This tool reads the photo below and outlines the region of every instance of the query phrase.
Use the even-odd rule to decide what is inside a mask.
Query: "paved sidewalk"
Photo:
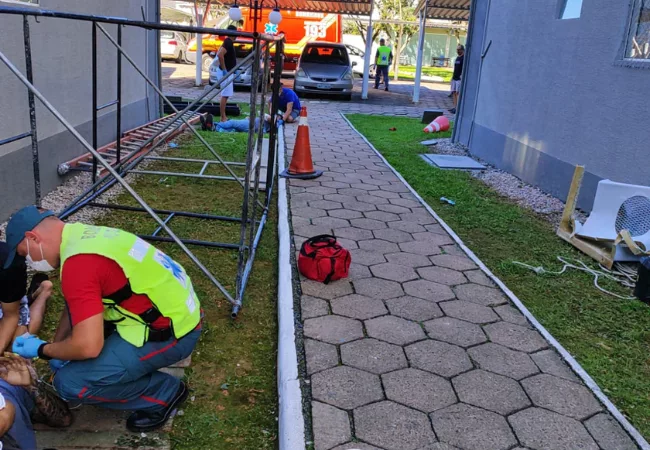
[[[326,174],[312,181],[290,180],[289,187],[295,249],[308,237],[333,232],[352,253],[351,278],[325,285],[301,278],[300,282],[306,370],[303,391],[311,403],[314,449],[406,450],[481,449],[633,449],[637,446],[527,320],[456,245],[452,239],[382,161],[339,115],[340,110],[395,113],[380,107],[308,102],[313,160]],[[296,125],[287,127],[287,148],[293,149]],[[403,105],[399,111],[417,117],[421,110]]]

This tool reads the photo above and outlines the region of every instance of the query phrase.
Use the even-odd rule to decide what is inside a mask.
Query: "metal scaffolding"
[[[236,317],[242,307],[243,297],[270,208],[276,174],[277,126],[272,122],[269,134],[269,147],[265,180],[261,180],[264,117],[268,80],[272,80],[272,111],[276,111],[282,66],[283,38],[264,34],[148,22],[112,17],[67,13],[42,9],[5,7],[0,6],[0,14],[18,15],[23,17],[26,71],[24,75],[0,50],[0,59],[27,88],[30,117],[30,131],[0,141],[0,146],[30,137],[32,144],[35,202],[40,207],[41,195],[35,99],[39,100],[92,156],[92,167],[86,167],[92,177],[92,185],[78,196],[59,213],[60,219],[66,219],[87,207],[146,213],[155,221],[157,227],[151,234],[139,236],[150,241],[175,243],[219,290],[232,305],[232,318]],[[218,83],[205,90],[201,96],[179,111],[122,47],[122,28],[127,26],[148,30],[166,30],[244,38],[253,45],[251,54],[239,62],[223,79],[233,79],[236,72],[252,67],[249,126],[245,163],[225,161],[214,147],[206,141],[190,122],[198,110],[216,96],[226,87],[226,83]],[[30,28],[29,17],[44,17],[92,22],[92,146],[34,85],[31,60]],[[193,212],[151,208],[125,179],[128,174],[199,178],[217,182],[234,181],[242,187],[242,207],[240,218]],[[152,125],[153,135],[122,148],[121,93],[123,60],[133,67],[164,102],[171,106],[175,114]],[[216,242],[178,237],[172,229],[172,220],[177,217],[240,223],[239,242]],[[97,41],[102,35],[117,49],[117,99],[102,105],[97,104]],[[230,292],[187,246],[197,246],[238,250],[238,259],[235,292]],[[162,137],[174,134],[184,127],[190,130],[215,159],[150,156],[152,152],[166,142]],[[111,162],[107,160],[107,153],[98,152],[98,112],[116,105],[116,150]],[[172,172],[137,169],[139,163],[144,161],[203,162],[203,167],[199,173]],[[102,195],[119,184],[138,202],[139,207],[97,201]],[[211,164],[219,164],[229,175],[219,176],[204,174]],[[105,24],[117,25],[117,39],[113,38],[106,30]],[[244,177],[236,174],[235,170],[245,169]],[[262,183],[265,189],[262,199],[259,194]],[[261,86],[260,93],[254,86]],[[101,176],[100,167],[106,173]],[[122,150],[129,152],[123,157]],[[256,119],[260,125],[255,129]],[[159,235],[164,231],[167,236]]]

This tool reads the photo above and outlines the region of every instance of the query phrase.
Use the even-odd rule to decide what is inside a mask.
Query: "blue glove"
[[[24,335],[18,337],[15,339],[12,347],[12,351],[25,358],[30,359],[38,357],[38,350],[41,345],[47,343],[35,336],[31,335],[25,336]]]
[[[55,373],[69,363],[71,361],[65,361],[58,359],[53,359],[49,361],[49,365],[53,373],[54,372]]]

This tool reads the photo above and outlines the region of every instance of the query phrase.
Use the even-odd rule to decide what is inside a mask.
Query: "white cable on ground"
[[[557,259],[564,264],[560,271],[549,271],[540,266],[536,267],[528,264],[513,260],[513,264],[529,269],[537,274],[562,275],[569,269],[574,269],[580,271],[586,272],[594,276],[594,286],[599,290],[611,296],[624,300],[634,300],[635,296],[623,296],[607,290],[600,286],[598,282],[600,277],[611,280],[629,288],[633,288],[635,284],[636,275],[632,272],[630,268],[617,263],[614,270],[609,270],[601,265],[601,270],[592,269],[583,262],[577,259],[570,258],[578,264],[574,264],[561,256],[557,256]]]
[[[608,411],[628,433],[642,450],[650,450],[650,445],[645,439],[602,391],[598,385],[576,360],[537,320],[521,301],[464,243],[461,239],[453,230],[431,207],[404,178],[387,160],[362,133],[360,133],[348,119],[342,111],[341,114],[342,118],[364,141],[409,190],[475,264],[497,285],[530,322],[561,356],[567,362],[571,368],[602,403]]]

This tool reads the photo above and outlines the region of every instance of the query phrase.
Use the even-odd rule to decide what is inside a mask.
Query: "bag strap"
[[[304,256],[311,258],[314,258],[317,250],[308,253],[305,248],[308,244],[312,246],[318,248],[337,247],[336,237],[332,235],[323,234],[307,239],[301,246],[300,253]],[[322,243],[327,245],[316,245]]]
[[[328,284],[330,283],[332,277],[335,273],[335,267],[336,257],[330,257],[331,269],[329,273],[324,280],[323,283],[327,285]]]
[[[313,244],[326,243],[330,244],[327,246],[332,246],[336,244],[336,237],[332,235],[325,234],[321,235],[320,235],[309,238],[306,242]]]

